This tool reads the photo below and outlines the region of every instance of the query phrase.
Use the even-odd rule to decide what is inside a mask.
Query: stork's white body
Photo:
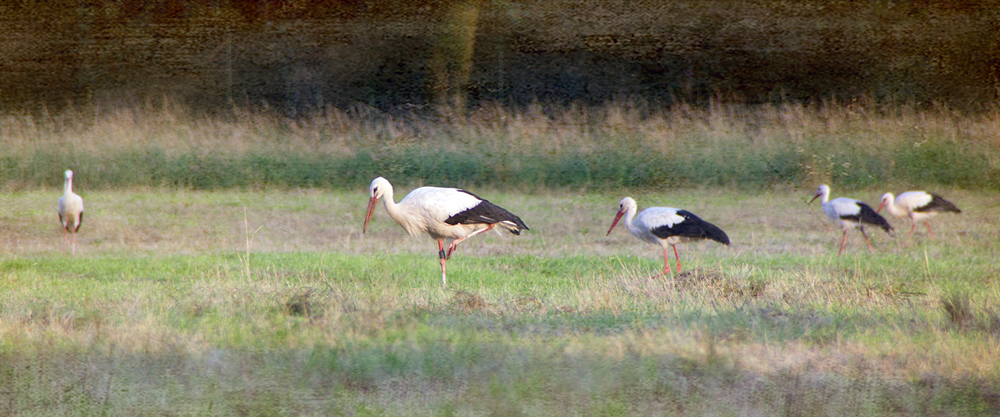
[[[676,235],[665,238],[656,237],[651,230],[661,226],[672,226],[685,220],[686,219],[678,214],[679,209],[668,207],[651,207],[643,210],[636,215],[637,208],[634,205],[629,208],[625,215],[625,224],[630,233],[634,236],[646,242],[654,244],[658,244],[664,247],[670,246],[674,246],[679,243],[686,242],[693,240],[692,238]]]
[[[58,211],[60,222],[64,230],[63,239],[66,240],[68,234],[72,234],[72,252],[75,256],[76,239],[76,235],[79,228],[82,223],[84,207],[83,198],[72,191],[72,185],[73,171],[67,170],[65,172],[64,195],[59,198],[58,203]]]
[[[670,267],[667,249],[672,248],[677,262],[677,274],[681,269],[681,264],[676,247],[677,244],[696,240],[710,239],[728,245],[729,240],[725,233],[716,226],[702,220],[688,211],[667,207],[650,207],[637,214],[637,204],[631,197],[625,197],[619,202],[620,208],[607,234],[611,232],[620,219],[624,216],[626,227],[632,235],[646,242],[661,245],[665,265],[662,274],[670,273]]]
[[[843,232],[842,239],[838,256],[842,253],[846,240],[846,234],[848,230],[858,228],[862,233],[871,252],[875,252],[864,229],[865,224],[873,225],[882,228],[889,234],[892,228],[885,219],[880,216],[866,204],[860,201],[843,197],[829,200],[830,188],[826,185],[820,185],[814,197],[810,202],[821,197],[821,205],[827,217],[839,225]]]
[[[911,230],[908,237],[912,236],[917,222],[924,222],[930,236],[934,237],[930,224],[929,219],[941,212],[962,212],[954,204],[938,195],[922,191],[907,191],[894,198],[892,193],[884,193],[881,199],[881,203],[876,211],[880,212],[883,207],[892,215],[898,218],[909,218],[911,222]]]
[[[384,178],[378,177],[370,184],[370,196],[364,229],[366,229],[379,198],[383,198],[383,204],[387,214],[401,226],[411,236],[426,234],[438,241],[442,278],[442,285],[446,287],[446,261],[454,251],[459,242],[498,226],[516,235],[528,228],[519,218],[508,211],[466,191],[454,188],[430,187],[422,187],[412,190],[398,205],[394,200],[394,191],[392,185]],[[446,252],[444,248],[444,239],[452,239]]]
[[[410,192],[398,204],[393,201],[392,189],[388,188],[383,198],[384,207],[391,218],[397,222],[410,236],[416,236],[425,233],[434,239],[455,239],[466,238],[474,234],[480,233],[489,226],[485,224],[446,224],[445,220],[458,213],[472,208],[480,204],[482,200],[453,188],[431,187],[420,187]]]
[[[837,223],[844,231],[860,227],[860,221],[845,219],[844,216],[855,216],[860,215],[861,208],[858,200],[851,199],[842,197],[827,201],[827,197],[824,195],[821,204],[823,211],[832,221]]]

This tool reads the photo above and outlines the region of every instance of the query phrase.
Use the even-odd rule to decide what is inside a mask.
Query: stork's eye
[[[378,192],[378,187],[374,187],[376,188],[373,188],[372,192],[374,193]]]

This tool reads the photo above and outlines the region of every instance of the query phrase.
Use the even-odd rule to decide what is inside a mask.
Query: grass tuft
[[[306,291],[292,295],[284,304],[285,310],[291,316],[310,317],[313,311],[312,304],[310,301],[310,296],[312,295],[312,291]]]
[[[958,329],[966,331],[983,332],[995,335],[1000,336],[1000,312],[989,306],[982,307],[979,312],[975,310],[968,296],[963,294],[953,294],[942,297],[940,301],[942,307],[947,315],[950,324]]]
[[[975,314],[971,311],[970,303],[967,296],[954,294],[950,296],[942,298],[941,303],[951,323],[963,328],[967,327],[975,321]]]
[[[484,299],[480,295],[461,290],[459,290],[452,296],[451,303],[452,306],[457,309],[464,312],[469,312],[480,311],[486,308],[488,305]]]

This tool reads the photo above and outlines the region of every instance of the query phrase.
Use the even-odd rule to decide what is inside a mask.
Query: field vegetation
[[[291,119],[273,113],[235,111],[226,115],[202,117],[166,100],[156,104],[107,108],[91,107],[53,114],[20,113],[0,116],[5,152],[0,157],[0,185],[9,190],[58,185],[60,179],[50,167],[73,167],[94,188],[147,187],[178,187],[187,189],[268,188],[320,188],[358,189],[380,174],[394,181],[521,189],[561,187],[592,189],[727,186],[745,191],[786,184],[867,187],[886,184],[940,185],[976,189],[1000,189],[1000,110],[966,114],[945,108],[922,110],[907,106],[887,107],[871,103],[759,106],[717,104],[706,108],[679,105],[667,110],[654,109],[640,103],[622,102],[600,107],[554,107],[537,105],[521,111],[486,105],[465,116],[427,118],[386,115],[363,107],[347,111],[331,108],[308,117]]]
[[[482,107],[465,118],[425,120],[329,110],[301,120],[247,112],[204,119],[163,103],[130,108],[88,109],[49,115],[5,115],[0,122],[5,153],[0,164],[0,413],[16,415],[772,415],[991,415],[1000,411],[1000,287],[996,279],[1000,228],[998,112],[964,115],[944,109],[881,108],[856,104],[683,107],[657,112],[640,105],[512,111]],[[449,265],[450,290],[441,290],[433,241],[410,238],[379,209],[367,234],[361,234],[367,183],[378,174],[393,180],[400,195],[422,183],[465,186],[520,215],[532,230],[521,237],[483,235],[463,243]],[[834,194],[874,202],[881,193],[925,186],[957,203],[964,213],[937,217],[934,240],[921,231],[907,240],[908,223],[890,219],[903,234],[873,234],[874,255],[853,232],[842,257],[835,256],[841,234],[808,199],[819,182],[830,183]],[[726,230],[734,245],[692,244],[680,248],[685,271],[674,278],[648,279],[663,266],[658,249],[617,230],[605,237],[621,196],[634,196],[642,208],[654,205],[687,208]],[[63,168],[77,171],[75,186],[88,205],[77,258],[68,255],[54,215]]]

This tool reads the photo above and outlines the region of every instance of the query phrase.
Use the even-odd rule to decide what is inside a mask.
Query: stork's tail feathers
[[[495,224],[515,235],[520,235],[522,230],[530,230],[521,219],[515,215],[510,214],[510,218],[501,221]]]
[[[459,224],[493,224],[499,226],[515,235],[519,235],[522,230],[528,230],[528,228],[520,218],[507,210],[475,195],[467,191],[459,190],[481,200],[479,204],[471,208],[454,215],[445,220],[445,223],[452,225]]]
[[[718,227],[713,224],[707,222],[703,222],[701,226],[705,238],[716,241],[722,244],[726,245],[730,245],[730,240],[727,235],[722,229]]]
[[[930,203],[922,210],[925,211],[929,211],[948,212],[961,213],[961,210],[953,203],[936,194],[931,193],[932,199]]]
[[[678,210],[676,214],[684,218],[684,220],[673,225],[664,225],[656,228],[651,231],[653,235],[664,239],[674,236],[679,236],[691,239],[709,239],[726,245],[730,245],[730,240],[726,233],[718,227],[685,210]]]
[[[882,229],[888,234],[893,235],[892,231],[893,229],[886,219],[873,210],[871,207],[866,204],[859,202],[858,204],[860,208],[860,221],[862,224],[866,224],[878,227]]]

